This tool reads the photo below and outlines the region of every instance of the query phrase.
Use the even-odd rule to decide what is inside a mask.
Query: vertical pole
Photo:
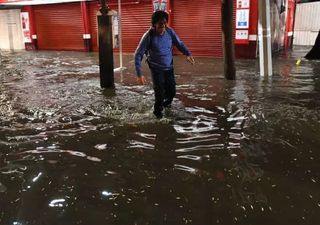
[[[122,19],[121,4],[121,0],[118,0],[118,26],[119,42],[119,49],[120,65],[120,70],[122,70],[123,66],[123,58],[122,41]]]
[[[113,54],[112,31],[112,19],[110,15],[108,15],[109,8],[107,6],[105,0],[101,0],[101,4],[100,13],[102,14],[97,16],[98,26],[99,48],[99,58],[100,80],[100,84],[102,88],[114,88],[114,73]]]
[[[82,19],[84,31],[83,37],[84,41],[84,50],[88,52],[92,50],[91,41],[90,27],[89,22],[89,15],[88,11],[87,2],[85,1],[81,1],[81,9]]]
[[[259,34],[259,48],[260,70],[260,75],[263,76],[267,75],[270,76],[272,75],[272,67],[271,46],[271,38],[270,17],[270,4],[269,0],[265,0],[265,1],[260,0],[259,3],[259,30],[258,28]]]
[[[7,20],[7,26],[8,32],[10,52],[14,52],[14,43],[13,24],[12,26],[13,22],[13,12],[8,11],[10,12],[9,13],[7,17],[5,17]]]
[[[284,42],[284,49],[287,53],[288,45],[288,30],[289,26],[287,25],[289,25],[288,12],[289,5],[287,4],[289,4],[288,0],[284,0],[286,1],[285,6],[286,6],[285,13],[285,27]]]
[[[222,18],[221,16],[222,22],[222,28],[224,49],[224,72],[225,78],[229,80],[233,80],[236,78],[235,59],[234,49],[233,38],[233,0],[222,0],[221,10]]]

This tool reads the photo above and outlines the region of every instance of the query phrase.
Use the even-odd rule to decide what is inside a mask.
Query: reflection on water
[[[138,224],[193,224],[197,225],[214,224],[267,224],[318,224],[320,208],[319,175],[320,123],[320,63],[303,61],[299,67],[295,66],[295,54],[289,58],[277,58],[274,65],[275,75],[269,78],[262,78],[257,75],[257,60],[241,60],[237,62],[238,76],[236,81],[226,81],[222,75],[222,60],[199,59],[194,67],[186,67],[184,59],[176,58],[177,95],[172,109],[165,111],[165,119],[157,120],[152,116],[153,94],[151,86],[136,86],[131,55],[126,59],[128,70],[122,74],[115,74],[116,91],[101,90],[99,86],[97,59],[95,54],[68,52],[22,52],[18,53],[1,53],[0,82],[0,224]]]

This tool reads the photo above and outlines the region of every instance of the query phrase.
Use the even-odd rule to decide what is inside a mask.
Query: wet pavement
[[[196,58],[196,66],[189,65],[183,57],[175,57],[175,70],[177,85],[177,95],[171,110],[166,111],[165,118],[157,121],[152,114],[153,96],[148,69],[143,65],[149,83],[145,86],[136,85],[132,56],[124,56],[124,66],[128,67],[122,74],[115,73],[116,87],[114,91],[100,89],[97,53],[69,52],[1,52],[0,77],[0,225],[69,225],[73,224],[96,225],[177,225],[182,224],[205,225],[211,224],[276,225],[316,225],[320,219],[320,61],[302,61],[299,67],[295,65],[296,60],[305,54],[309,49],[295,48],[291,54],[274,57],[274,76],[262,79],[258,73],[259,67],[258,60],[237,60],[237,81],[224,80],[222,59]],[[118,67],[118,56],[114,64]]]

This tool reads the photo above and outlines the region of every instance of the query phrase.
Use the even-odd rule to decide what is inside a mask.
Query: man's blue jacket
[[[167,27],[165,31],[162,35],[156,33],[154,28],[150,28],[147,32],[145,32],[141,39],[139,44],[135,52],[135,63],[136,73],[139,78],[142,74],[141,69],[141,63],[144,54],[146,54],[149,65],[152,69],[160,70],[162,71],[169,70],[173,68],[173,60],[172,51],[173,45],[177,47],[183,54],[187,56],[191,56],[191,53],[185,45],[179,38],[172,28]]]

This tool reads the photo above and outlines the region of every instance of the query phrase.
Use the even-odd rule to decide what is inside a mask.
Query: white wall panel
[[[293,44],[296,45],[313,45],[320,29],[320,21],[319,17],[320,13],[320,2],[313,2],[315,3],[311,3],[297,4],[295,21],[294,30],[294,35]]]
[[[0,10],[0,49],[8,50],[12,50],[17,49],[15,50],[25,49],[24,43],[23,40],[22,32],[20,20],[20,9],[11,9],[9,10]]]

